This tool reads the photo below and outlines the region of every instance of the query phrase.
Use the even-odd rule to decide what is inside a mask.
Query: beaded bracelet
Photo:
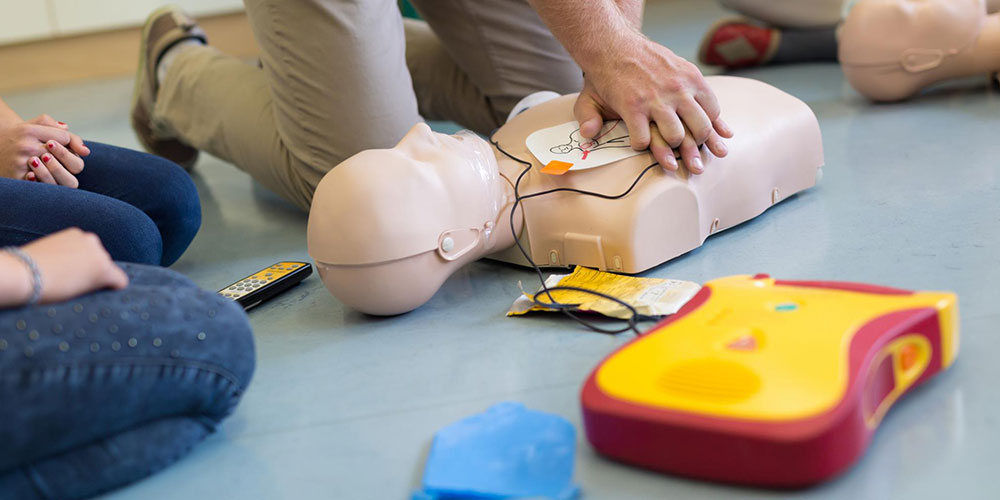
[[[28,268],[32,276],[32,294],[27,303],[29,305],[34,305],[40,302],[42,291],[42,279],[41,274],[34,260],[26,253],[18,247],[9,246],[1,249],[0,250],[16,257],[24,263]]]

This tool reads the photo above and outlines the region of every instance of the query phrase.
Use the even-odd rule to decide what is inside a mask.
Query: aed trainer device
[[[296,285],[312,274],[312,265],[304,262],[280,262],[261,270],[218,291],[218,294],[236,301],[246,310],[250,309],[272,298]]]
[[[758,486],[789,488],[810,486],[840,474],[861,456],[887,411],[903,395],[954,363],[959,346],[957,297],[952,293],[916,292],[854,283],[786,281],[760,275],[723,278],[706,283],[695,297],[677,313],[611,354],[590,375],[580,395],[587,438],[597,451],[616,460],[660,471],[708,480]]]

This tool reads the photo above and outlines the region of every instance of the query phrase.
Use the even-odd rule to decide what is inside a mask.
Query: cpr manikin
[[[846,78],[860,93],[873,100],[892,101],[909,98],[927,86],[944,80],[992,73],[1000,68],[1000,14],[987,15],[987,3],[983,0],[861,0],[851,11],[842,27],[839,56]]]
[[[429,300],[449,276],[464,265],[485,256],[521,264],[527,263],[515,246],[510,214],[514,199],[513,183],[525,167],[470,132],[452,136],[434,132],[419,123],[392,149],[363,151],[331,170],[317,187],[309,217],[308,246],[321,278],[333,295],[349,306],[369,314],[390,315],[411,311]],[[631,194],[616,201],[563,192],[525,200],[513,219],[514,231],[535,262],[543,267],[579,265],[628,274],[645,271],[700,246],[709,235],[749,220],[781,200],[814,185],[823,162],[822,139],[816,117],[803,102],[762,82],[734,77],[712,77],[708,80],[722,105],[724,117],[737,133],[728,143],[729,155],[721,159],[704,152],[705,173],[691,176],[683,167],[674,174],[657,166],[642,179]],[[522,196],[558,187],[569,187],[613,195],[622,193],[653,160],[648,152],[601,167],[554,176],[539,172],[541,166],[525,145],[528,134],[574,120],[572,94],[540,104],[513,118],[493,135],[499,146],[513,156],[534,163],[519,185]]]

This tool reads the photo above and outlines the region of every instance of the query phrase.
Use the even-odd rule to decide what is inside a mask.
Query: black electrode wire
[[[578,287],[562,286],[549,287],[546,283],[542,270],[533,260],[521,242],[515,228],[515,216],[517,209],[524,200],[560,192],[569,192],[611,200],[621,199],[630,194],[646,174],[660,163],[655,162],[644,169],[624,192],[618,195],[610,195],[571,188],[557,188],[522,196],[519,191],[521,181],[533,167],[532,163],[516,157],[505,150],[491,136],[489,142],[508,158],[519,163],[525,167],[516,179],[513,187],[515,198],[510,214],[511,231],[517,247],[536,273],[542,285],[542,290],[551,302],[542,302],[537,298],[540,293],[531,297],[534,306],[556,309],[580,324],[596,332],[607,334],[616,334],[631,330],[637,335],[642,335],[636,324],[641,321],[653,321],[657,318],[641,315],[634,306],[618,298],[593,290]],[[554,299],[551,292],[560,290],[587,293],[617,303],[628,309],[631,314],[626,320],[627,326],[615,330],[599,327],[571,312],[578,308],[580,304],[563,304]]]

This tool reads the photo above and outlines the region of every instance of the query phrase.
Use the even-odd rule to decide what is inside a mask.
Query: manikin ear
[[[904,69],[911,73],[918,73],[928,71],[936,68],[941,65],[948,54],[944,50],[936,49],[918,49],[908,49],[904,51],[901,57],[901,62]]]
[[[469,228],[467,229],[457,229],[444,232],[439,236],[437,251],[440,256],[447,261],[453,261],[458,259],[481,246],[483,235],[482,230],[478,228]]]

